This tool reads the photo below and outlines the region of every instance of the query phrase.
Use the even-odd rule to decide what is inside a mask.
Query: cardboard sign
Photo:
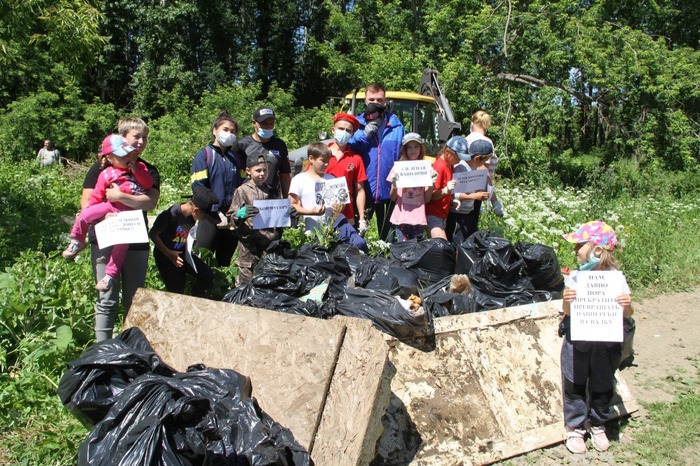
[[[348,186],[345,177],[340,177],[338,178],[317,180],[315,187],[316,197],[316,204],[320,205],[320,204],[325,203],[326,207],[329,208],[338,204],[347,204],[351,202]]]
[[[99,248],[101,249],[118,244],[148,243],[149,239],[142,210],[131,210],[116,213],[116,215],[108,217],[95,225],[95,231]]]
[[[453,178],[457,183],[454,192],[457,193],[472,193],[480,191],[485,191],[487,188],[488,170],[472,170],[474,171],[456,172],[453,174]]]
[[[259,208],[259,213],[253,219],[253,229],[260,229],[282,227],[287,227],[291,226],[291,218],[289,214],[290,199],[275,199],[273,200],[254,200],[254,207]]]
[[[622,342],[624,338],[623,321],[623,307],[616,303],[616,298],[624,293],[628,288],[622,272],[618,271],[591,271],[577,273],[576,298],[571,304],[571,340],[576,341]]]
[[[431,174],[432,166],[430,162],[426,160],[416,160],[414,161],[396,161],[394,164],[394,173],[398,175],[397,184],[397,188],[425,187],[433,185]]]

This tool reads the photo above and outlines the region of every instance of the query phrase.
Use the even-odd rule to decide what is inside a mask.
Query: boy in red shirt
[[[426,214],[428,227],[431,238],[440,238],[447,239],[446,232],[446,222],[452,199],[451,194],[456,186],[456,181],[452,180],[453,168],[459,162],[461,158],[468,158],[468,146],[466,140],[461,136],[453,136],[439,152],[436,160],[433,164],[433,168],[438,174],[437,178],[434,184],[434,191],[430,201],[426,205]]]

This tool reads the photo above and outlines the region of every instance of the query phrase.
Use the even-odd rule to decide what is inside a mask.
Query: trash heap
[[[520,242],[514,244],[491,232],[477,232],[456,248],[448,241],[441,239],[414,240],[390,244],[390,258],[368,256],[352,246],[341,244],[331,250],[317,245],[304,245],[298,252],[283,240],[273,243],[259,262],[251,282],[231,290],[222,299],[227,302],[312,317],[327,318],[338,315],[370,319],[378,329],[400,339],[417,337],[429,333],[433,318],[496,309],[560,298],[564,284],[556,254],[552,248],[539,244]]]
[[[162,362],[140,330],[134,327],[123,332],[115,338],[95,344],[84,351],[81,357],[71,362],[59,385],[59,395],[63,403],[91,432],[79,448],[77,465],[149,464],[178,465],[265,465],[299,466],[313,464],[308,453],[295,440],[291,432],[270,418],[251,396],[251,383],[249,378],[232,370],[207,368],[201,365],[190,367],[187,372],[180,373]]]

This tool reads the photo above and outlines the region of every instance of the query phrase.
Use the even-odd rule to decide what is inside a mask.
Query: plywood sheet
[[[202,363],[210,367],[233,369],[251,378],[254,395],[263,409],[275,420],[291,430],[301,445],[308,449],[312,446],[346,328],[343,322],[327,321],[152,290],[138,289],[124,326],[139,326],[163,361],[183,372],[192,364]]]
[[[492,462],[559,442],[564,439],[559,358],[561,340],[557,334],[561,300],[461,316],[454,316],[435,319],[435,341],[426,348],[413,342],[393,341],[390,359],[397,370],[391,384],[393,396],[384,419],[385,432],[378,445],[378,455],[373,464],[420,465],[465,464],[480,464]],[[635,411],[638,407],[621,379],[618,388],[619,397],[613,403],[613,409],[619,415]]]

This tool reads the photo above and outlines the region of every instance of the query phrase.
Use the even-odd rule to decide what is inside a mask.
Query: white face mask
[[[344,145],[348,143],[351,138],[351,134],[345,130],[337,129],[334,132],[334,138],[338,145]]]
[[[229,147],[233,145],[233,144],[236,140],[236,135],[232,133],[228,132],[221,132],[217,137],[217,141],[221,147]]]

